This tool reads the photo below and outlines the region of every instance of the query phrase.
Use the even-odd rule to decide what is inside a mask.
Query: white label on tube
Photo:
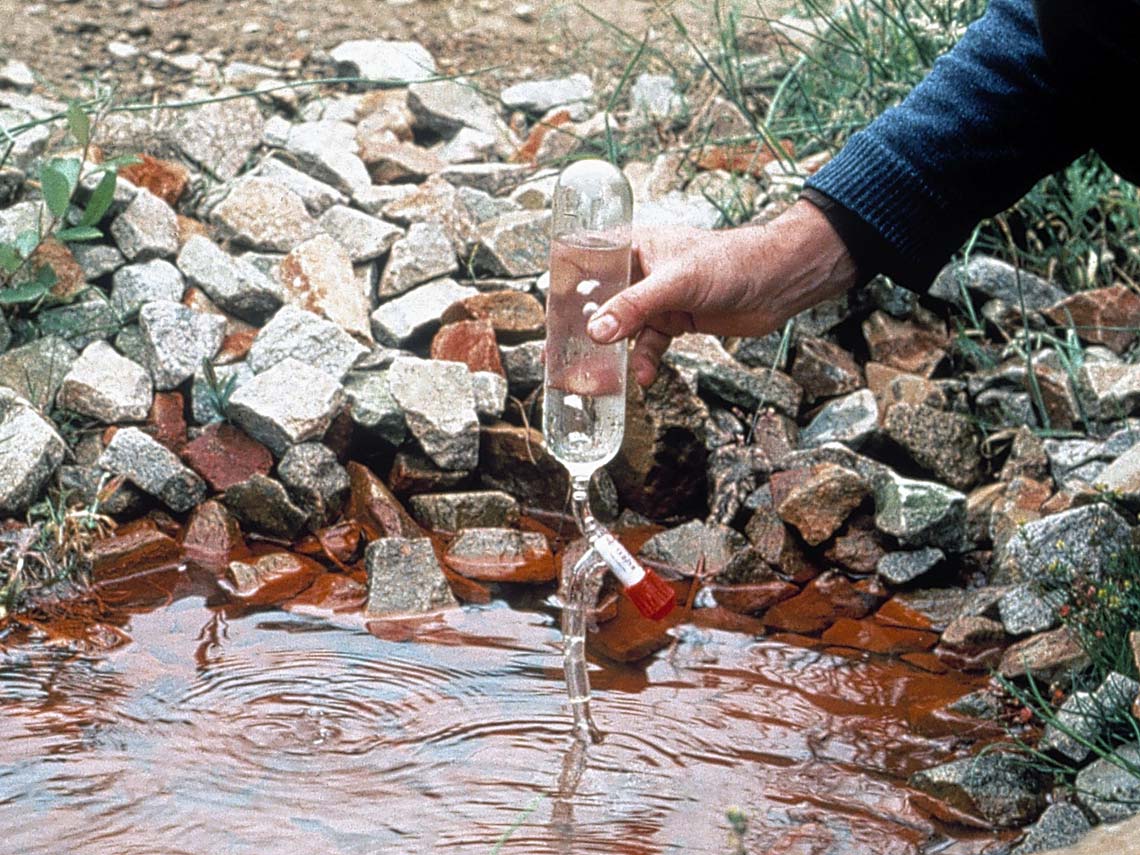
[[[639,583],[646,575],[645,571],[629,552],[610,533],[604,532],[591,541],[591,546],[609,567],[622,585],[627,588]]]

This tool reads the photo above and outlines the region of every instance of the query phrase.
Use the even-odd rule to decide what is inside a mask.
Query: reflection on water
[[[371,631],[356,620],[266,611],[227,618],[194,595],[164,608],[131,616],[125,628],[134,642],[100,656],[70,656],[45,645],[23,644],[0,654],[0,821],[5,851],[20,853],[165,853],[487,853],[510,831],[503,853],[730,853],[726,807],[740,805],[750,817],[749,851],[844,855],[934,852],[947,845],[946,832],[909,804],[904,779],[914,768],[945,759],[953,743],[916,737],[907,727],[907,706],[953,697],[969,689],[960,676],[935,676],[890,661],[848,659],[739,635],[682,627],[678,644],[642,668],[594,665],[595,715],[608,738],[592,747],[572,806],[554,798],[565,752],[573,743],[560,663],[560,638],[552,616],[495,605],[454,611],[402,628]],[[984,851],[981,837],[953,851]]]

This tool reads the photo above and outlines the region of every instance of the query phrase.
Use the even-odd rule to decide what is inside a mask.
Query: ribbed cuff
[[[874,278],[883,267],[885,256],[893,250],[871,226],[837,201],[814,187],[805,187],[800,194],[800,198],[809,202],[820,211],[843,242],[856,267],[855,287],[861,287]]]
[[[853,242],[869,241],[870,247],[857,247],[848,242],[849,249],[860,264],[861,277],[883,273],[899,284],[921,293],[927,290],[941,266],[963,239],[952,236],[959,230],[945,202],[935,197],[916,172],[865,131],[854,136],[833,159],[808,180],[805,189],[819,192],[853,214],[866,228],[847,226]],[[867,236],[868,229],[877,240]]]

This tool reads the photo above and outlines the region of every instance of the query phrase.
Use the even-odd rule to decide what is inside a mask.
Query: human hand
[[[809,202],[802,200],[769,224],[718,231],[681,227],[642,228],[634,231],[631,286],[602,305],[589,321],[588,332],[601,345],[629,337],[635,338],[631,361],[635,377],[642,386],[650,384],[673,337],[685,332],[702,332],[718,335],[761,336],[781,327],[788,318],[853,286],[857,271],[846,247],[820,211]]]

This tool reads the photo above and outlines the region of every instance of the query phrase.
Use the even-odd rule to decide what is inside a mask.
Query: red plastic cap
[[[663,619],[670,614],[676,604],[676,594],[673,588],[650,569],[645,568],[645,577],[635,584],[625,589],[625,593],[644,617],[658,621]]]

